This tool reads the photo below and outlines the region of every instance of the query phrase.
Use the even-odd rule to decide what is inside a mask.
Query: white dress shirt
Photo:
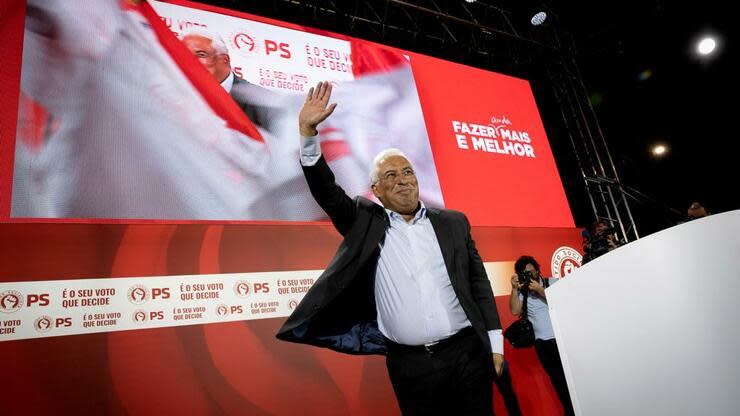
[[[229,74],[220,84],[227,92],[228,93],[230,93],[233,86],[235,74],[231,71]]]

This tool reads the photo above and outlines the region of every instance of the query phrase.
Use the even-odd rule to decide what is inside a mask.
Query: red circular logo
[[[250,287],[248,282],[246,281],[241,280],[236,282],[234,287],[234,291],[237,296],[241,298],[247,298],[250,293]]]
[[[222,304],[220,305],[218,305],[216,309],[216,314],[219,316],[225,316],[229,314],[229,309],[226,305]]]
[[[290,301],[289,299],[288,305],[289,309],[293,310],[294,309],[298,306],[299,302],[297,300],[291,299]]]
[[[51,330],[53,326],[52,323],[52,318],[48,316],[44,315],[36,319],[34,323],[34,327],[37,331],[42,333]]]
[[[235,47],[241,50],[245,50],[249,52],[253,52],[256,47],[256,43],[254,39],[248,34],[244,33],[238,33],[233,37],[232,41]]]
[[[23,296],[20,292],[13,290],[8,290],[0,293],[0,311],[7,313],[12,313],[17,311],[23,307]]]
[[[127,297],[130,302],[134,304],[142,304],[146,302],[148,298],[148,291],[146,287],[142,285],[136,285],[131,287],[128,291]]]
[[[243,29],[238,29],[231,33],[228,39],[229,46],[232,50],[245,57],[253,56],[259,52],[259,43],[257,37],[249,30],[242,28]]]
[[[564,246],[557,249],[552,256],[551,267],[552,277],[562,278],[566,276],[576,269],[581,266],[582,256],[577,250],[566,246]]]
[[[132,320],[136,323],[140,323],[138,324],[145,323],[147,320],[147,315],[146,311],[142,310],[136,310],[132,315]]]

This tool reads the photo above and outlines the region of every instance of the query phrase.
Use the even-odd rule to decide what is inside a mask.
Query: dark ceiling
[[[736,79],[737,67],[733,14],[728,3],[712,0],[696,3],[647,0],[545,2],[551,17],[543,27],[532,28],[524,18],[532,2],[524,0],[487,0],[469,4],[461,0],[304,0],[280,0],[253,2],[230,0],[213,0],[202,2],[345,34],[520,77],[530,79],[578,226],[586,226],[593,218],[578,169],[561,134],[560,116],[547,92],[543,58],[557,50],[574,55],[622,183],[644,195],[631,203],[641,236],[680,222],[691,201],[700,200],[714,213],[740,208],[740,193],[736,189],[738,161],[733,153]],[[712,33],[719,37],[719,50],[711,60],[696,59],[692,49],[696,39],[701,33]],[[671,148],[662,160],[651,157],[649,147],[659,141]]]
[[[562,24],[573,33],[579,44],[579,65],[622,181],[661,203],[679,210],[684,214],[691,201],[700,200],[715,213],[740,208],[740,195],[734,190],[739,177],[736,168],[738,162],[733,152],[735,97],[738,70],[735,22],[729,3],[711,0],[702,2],[630,1],[565,2],[557,8]],[[635,203],[634,207],[641,211],[643,234],[665,228],[676,218],[655,203]],[[699,35],[710,33],[719,38],[717,55],[707,60],[698,59],[693,49]],[[670,145],[670,152],[662,159],[653,158],[647,149],[657,141]]]

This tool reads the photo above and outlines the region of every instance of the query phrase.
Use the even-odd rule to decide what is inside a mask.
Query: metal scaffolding
[[[548,67],[548,73],[553,91],[557,100],[563,123],[582,177],[584,186],[595,218],[599,220],[605,220],[617,228],[620,239],[627,242],[639,239],[639,234],[627,199],[632,197],[629,188],[620,183],[617,171],[579,71],[573,55],[563,53],[558,60]]]

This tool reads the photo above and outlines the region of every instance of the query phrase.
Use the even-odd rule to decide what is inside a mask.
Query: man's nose
[[[410,183],[411,179],[411,175],[409,175],[407,176],[402,174],[398,176],[398,182],[396,183],[406,185]]]

